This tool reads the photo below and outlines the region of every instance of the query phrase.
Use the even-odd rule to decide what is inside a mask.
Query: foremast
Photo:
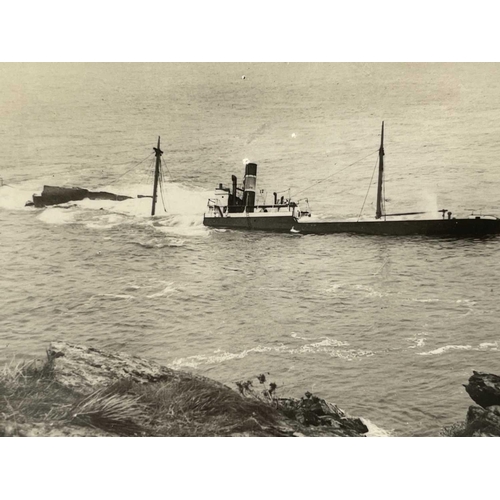
[[[158,184],[159,180],[161,164],[161,157],[163,153],[160,148],[160,137],[159,135],[158,140],[157,148],[153,148],[155,152],[156,158],[155,171],[154,184],[152,204],[151,216],[155,216],[155,210],[157,199]]]
[[[384,122],[382,122],[381,140],[381,144],[379,150],[379,171],[378,180],[377,195],[376,214],[375,218],[379,220],[382,216],[382,198],[383,184],[384,162],[384,144],[383,146],[384,138]]]

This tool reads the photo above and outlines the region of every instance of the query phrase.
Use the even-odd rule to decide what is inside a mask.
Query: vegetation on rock
[[[49,348],[47,362],[41,365],[34,363],[5,367],[0,377],[0,436],[300,436],[304,435],[345,436],[360,436],[369,431],[360,420],[347,417],[340,409],[310,394],[299,400],[278,398],[276,394],[277,384],[267,382],[265,375],[256,376],[262,388],[255,391],[251,381],[237,384],[238,391],[210,379],[164,367],[153,362],[125,354],[109,353],[95,349],[63,343],[53,343]]]

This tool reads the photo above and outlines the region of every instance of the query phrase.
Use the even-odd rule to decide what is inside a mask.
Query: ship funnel
[[[230,205],[238,205],[237,188],[237,177],[234,175],[232,175],[232,197],[230,201]]]
[[[253,163],[247,163],[245,167],[244,188],[244,202],[245,208],[247,212],[254,212],[256,192],[256,184],[257,168],[257,164]]]
[[[234,197],[235,198],[236,198],[237,192],[237,177],[234,175],[232,175],[232,193]]]

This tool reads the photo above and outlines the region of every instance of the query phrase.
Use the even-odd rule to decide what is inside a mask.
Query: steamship
[[[326,234],[347,233],[363,235],[402,236],[418,235],[464,237],[500,234],[500,219],[494,215],[473,214],[465,218],[456,218],[447,208],[434,213],[420,211],[401,213],[387,213],[385,209],[384,188],[384,124],[382,121],[381,141],[378,153],[378,175],[376,213],[374,220],[310,220],[307,216],[311,215],[309,210],[300,210],[298,204],[290,199],[278,198],[274,192],[274,203],[270,205],[255,205],[257,165],[253,163],[246,163],[243,188],[237,187],[237,178],[232,175],[232,189],[219,184],[215,191],[215,198],[208,201],[208,212],[204,216],[204,225],[215,228],[262,230],[277,232],[289,232],[303,234]],[[425,217],[410,218],[416,215]]]
[[[310,215],[309,210],[301,210],[298,203],[284,197],[278,198],[277,193],[273,193],[273,204],[256,204],[257,163],[246,163],[245,172],[242,188],[238,186],[237,176],[232,175],[232,186],[228,187],[220,184],[216,187],[214,198],[208,199],[208,209],[204,215],[203,224],[208,227],[224,229],[233,229],[256,230],[278,232],[290,232],[295,224],[301,219]]]
[[[381,139],[378,162],[378,177],[375,220],[335,221],[322,220],[318,221],[299,221],[293,228],[293,232],[303,234],[326,234],[347,233],[363,235],[402,236],[420,235],[428,236],[465,237],[482,236],[500,234],[500,219],[494,215],[473,214],[465,218],[452,217],[452,212],[446,209],[437,210],[442,214],[439,219],[436,212],[433,217],[421,218],[407,218],[416,215],[430,214],[427,212],[387,213],[385,209],[384,188],[384,122],[382,122]]]

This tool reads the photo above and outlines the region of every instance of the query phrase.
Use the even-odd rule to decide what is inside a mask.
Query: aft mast
[[[378,178],[377,197],[376,214],[375,218],[379,220],[382,216],[382,197],[383,179],[384,161],[383,163],[384,155],[384,148],[383,144],[384,138],[384,122],[382,122],[381,140],[381,144],[379,150],[379,173]]]
[[[153,148],[155,152],[156,156],[155,174],[152,205],[151,216],[155,216],[155,208],[157,199],[157,195],[159,176],[160,172],[161,160],[161,156],[163,153],[160,148],[160,137],[158,137],[158,143],[157,148]]]

